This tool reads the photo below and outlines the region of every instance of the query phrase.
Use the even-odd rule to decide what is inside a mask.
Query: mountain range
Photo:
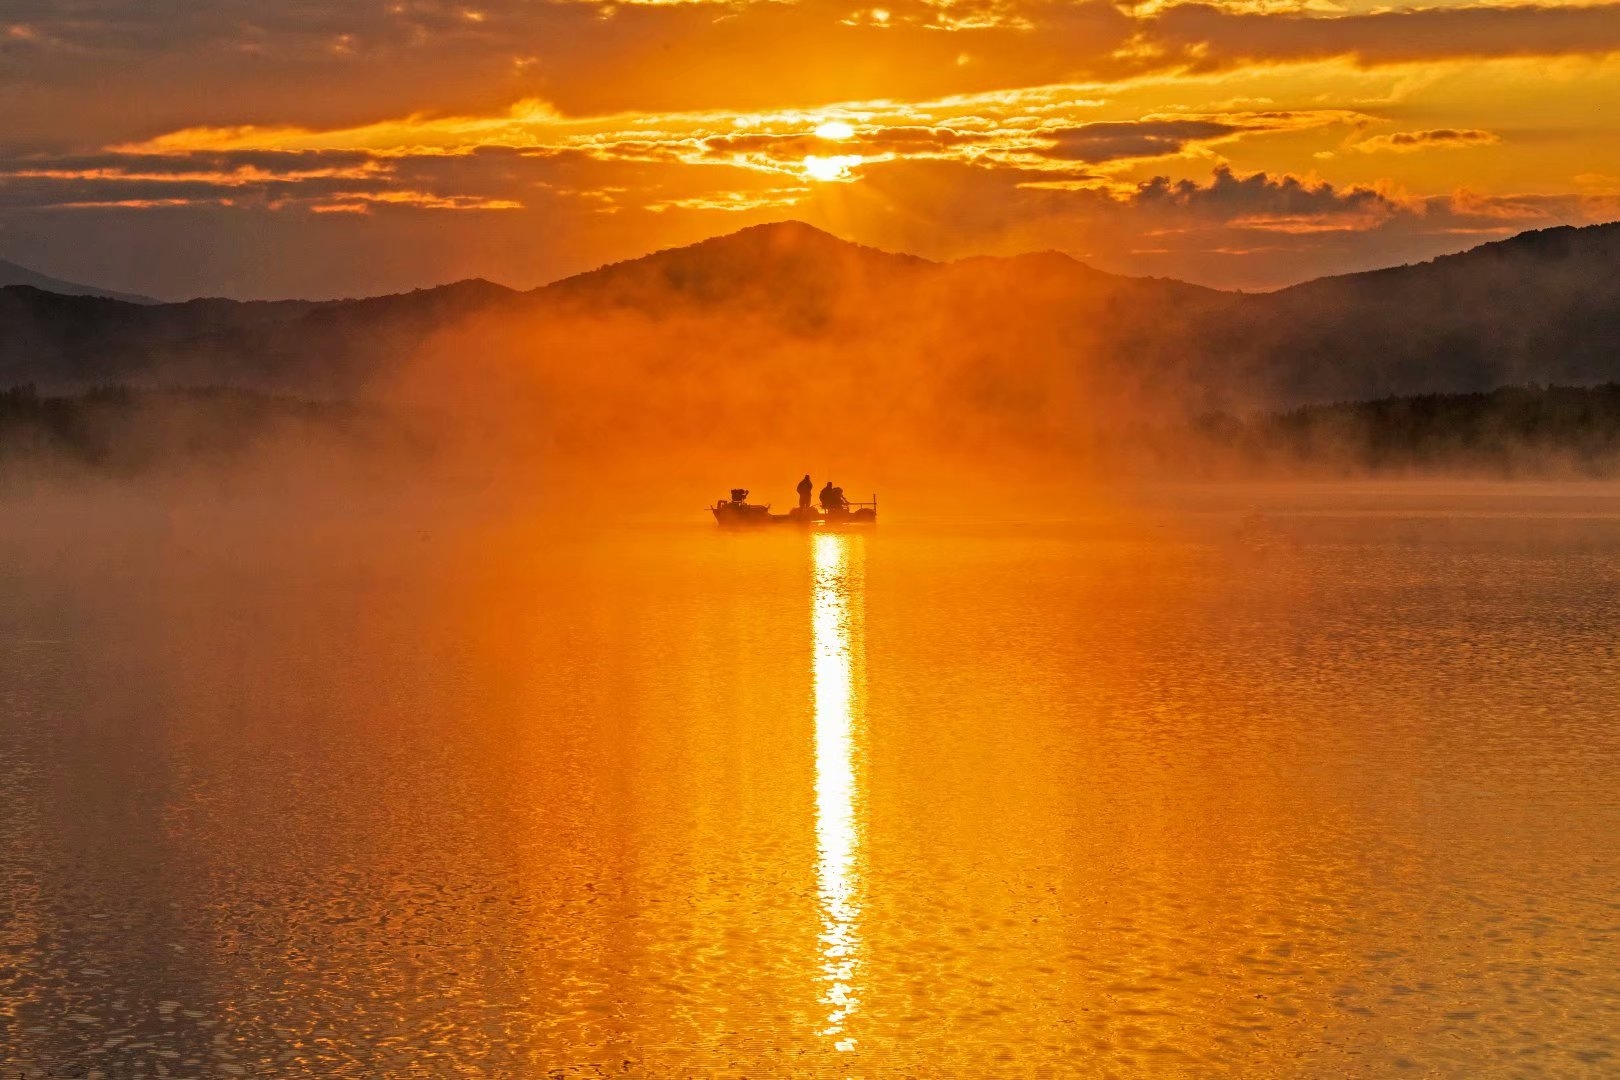
[[[890,409],[970,408],[980,425],[1060,429],[1089,414],[1116,413],[1120,405],[1190,413],[1430,393],[1472,392],[1525,383],[1596,384],[1620,379],[1620,223],[1530,232],[1424,263],[1322,279],[1263,295],[1225,292],[1174,281],[1111,276],[1056,252],[940,263],[860,246],[794,221],[753,228],[591,271],[524,293],[477,279],[400,295],[340,301],[142,303],[105,295],[72,295],[37,279],[0,287],[0,386],[27,383],[54,390],[110,383],[238,386],[324,396],[361,396],[424,363],[449,376],[511,365],[546,372],[545,386],[584,395],[584,371],[634,397],[665,395],[690,408],[719,408],[720,394],[692,387],[707,380],[727,388],[727,409],[744,393],[755,409],[782,408],[799,399],[802,386],[818,404],[864,398],[875,418]]]

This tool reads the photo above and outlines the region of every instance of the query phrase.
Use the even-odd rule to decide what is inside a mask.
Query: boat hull
[[[767,507],[750,504],[722,503],[710,508],[720,528],[743,530],[787,526],[806,528],[858,528],[876,526],[876,510],[868,507],[852,510],[823,511],[812,508],[795,508],[784,514],[772,514]]]

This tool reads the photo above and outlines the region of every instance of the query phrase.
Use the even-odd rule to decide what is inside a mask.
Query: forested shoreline
[[[378,409],[346,401],[323,401],[228,387],[140,388],[123,385],[98,386],[73,394],[42,394],[29,383],[0,391],[0,466],[48,466],[108,475],[131,475],[191,466],[231,465],[285,437],[334,445],[397,436],[396,423]]]
[[[1476,393],[1429,394],[1313,405],[1249,415],[1209,414],[1194,421],[1197,444],[1216,453],[1225,467],[1292,468],[1356,474],[1429,471],[1513,476],[1558,473],[1608,475],[1620,469],[1620,382],[1594,386],[1514,386]]]
[[[1210,413],[1183,424],[1125,428],[1079,441],[1067,451],[1098,469],[1194,478],[1302,473],[1314,476],[1425,473],[1501,476],[1563,475],[1604,476],[1620,473],[1620,382],[1595,386],[1518,386],[1479,393],[1433,394],[1305,406],[1247,414]],[[231,466],[252,456],[357,449],[407,451],[413,460],[432,452],[431,430],[383,407],[361,402],[304,398],[231,387],[154,388],[108,385],[68,394],[44,394],[27,384],[0,391],[0,469],[45,465],[105,476],[131,475],[182,468]]]

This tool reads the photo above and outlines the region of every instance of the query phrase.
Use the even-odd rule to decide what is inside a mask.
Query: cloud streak
[[[1354,143],[1350,148],[1361,153],[1410,153],[1433,149],[1456,149],[1494,145],[1501,141],[1499,136],[1492,132],[1479,129],[1460,129],[1447,128],[1392,133],[1376,136]]]

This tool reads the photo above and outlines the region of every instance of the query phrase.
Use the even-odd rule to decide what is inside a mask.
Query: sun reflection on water
[[[862,585],[859,538],[829,533],[813,537],[814,566],[812,604],[816,782],[817,882],[822,922],[821,945],[823,1000],[829,1009],[823,1035],[833,1039],[837,1051],[853,1051],[856,1041],[848,1034],[848,1023],[859,1007],[857,976],[860,962],[859,791],[856,763],[856,680],[861,643],[859,639],[859,605]]]

